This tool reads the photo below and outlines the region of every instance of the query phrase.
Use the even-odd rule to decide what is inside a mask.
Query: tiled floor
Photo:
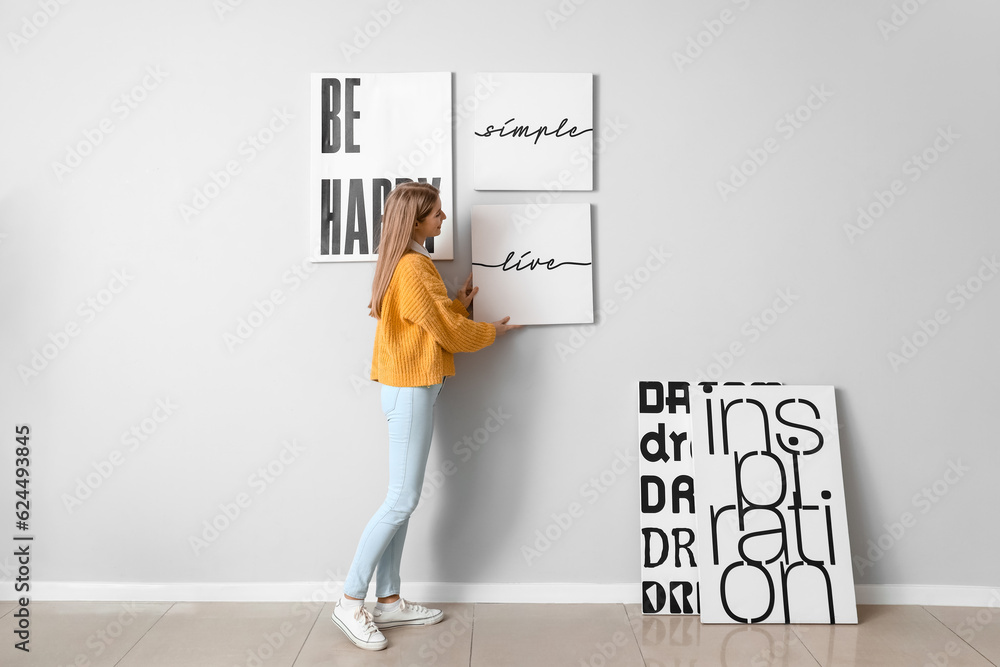
[[[373,665],[400,667],[450,666],[547,667],[647,667],[768,666],[987,667],[1000,665],[1000,609],[903,606],[859,606],[859,625],[825,626],[818,625],[768,626],[702,625],[696,617],[642,616],[637,605],[604,604],[580,605],[444,604],[445,621],[433,627],[387,629],[388,649],[373,653],[354,648],[330,620],[332,603],[192,603],[34,602],[30,607],[30,654],[14,649],[14,604],[0,601],[0,665],[42,667],[295,667]]]

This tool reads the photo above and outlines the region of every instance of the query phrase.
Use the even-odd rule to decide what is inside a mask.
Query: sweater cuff
[[[487,343],[486,347],[492,345],[496,340],[497,335],[496,331],[496,327],[491,323],[484,323],[489,325],[490,329],[488,334],[490,339],[489,343]]]

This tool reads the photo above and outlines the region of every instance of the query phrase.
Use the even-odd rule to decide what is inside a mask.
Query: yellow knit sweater
[[[400,387],[427,386],[442,382],[443,377],[455,375],[453,354],[457,352],[473,352],[494,343],[496,328],[490,323],[473,322],[458,299],[450,300],[442,279],[430,258],[413,251],[406,251],[398,262],[382,301],[375,337],[372,361],[371,379],[387,385]]]

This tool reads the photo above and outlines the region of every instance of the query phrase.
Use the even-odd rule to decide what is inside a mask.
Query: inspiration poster
[[[448,216],[438,237],[427,238],[426,247],[433,260],[453,260],[453,197],[451,103],[451,73],[346,74],[318,73],[311,74],[310,139],[311,173],[310,198],[310,259],[314,262],[375,261],[377,257],[385,199],[396,186],[411,181],[431,183],[441,191],[442,206]]]
[[[701,594],[701,620],[705,623],[857,623],[857,616],[842,471],[834,387],[824,386],[719,386],[706,383],[692,387],[691,400],[695,441],[693,450],[697,484],[696,501],[698,559]]]

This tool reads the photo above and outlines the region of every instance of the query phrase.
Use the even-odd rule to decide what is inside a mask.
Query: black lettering
[[[833,533],[832,528],[831,507],[828,503],[825,507],[826,528],[828,544],[830,563],[832,565],[836,565]],[[824,492],[824,498],[829,498],[829,492]]]
[[[354,120],[360,118],[360,112],[354,110],[354,88],[361,85],[361,78],[346,78],[345,101],[345,125],[346,153],[360,153],[360,147],[354,143]]]
[[[660,528],[652,527],[642,528],[644,548],[644,567],[649,568],[657,567],[665,561],[669,553],[669,541],[666,534]],[[660,547],[659,557],[654,561],[652,555],[652,538],[654,535],[659,537]]]
[[[692,515],[695,512],[693,478],[688,475],[678,475],[674,480],[672,486],[672,512],[675,514],[680,514],[680,502],[686,499],[688,506],[687,512]]]
[[[718,520],[725,511],[735,510],[735,505],[724,505],[716,513],[714,506],[710,506],[711,543],[713,550],[713,565],[720,565],[718,550],[719,545],[718,534]]]
[[[723,445],[723,453],[729,455],[729,437],[728,433],[729,413],[733,407],[741,404],[752,405],[758,408],[761,417],[764,437],[764,449],[769,452],[771,448],[770,430],[767,410],[763,404],[758,401],[751,399],[736,399],[727,404],[721,401],[721,414]]]
[[[321,82],[321,153],[335,153],[340,150],[341,142],[341,128],[339,115],[341,111],[341,80],[333,78],[323,78]]]
[[[715,455],[715,445],[713,417],[712,402],[710,398],[705,398],[707,423],[708,446],[709,454],[711,455]],[[712,388],[709,386],[707,387],[703,387],[705,393],[711,393]]]
[[[741,514],[740,520],[751,511],[764,512],[770,512],[777,520],[778,526],[775,528],[753,531],[744,535],[739,539],[737,547],[740,557],[748,563],[761,564],[770,564],[784,557],[787,562],[787,530],[784,517],[779,510],[770,508],[757,508],[747,510]],[[746,543],[752,539],[770,535],[779,535],[778,548],[771,558],[763,560],[751,557],[746,551]]]
[[[666,441],[665,425],[661,423],[657,425],[657,430],[646,434],[642,438],[640,444],[640,449],[643,456],[649,462],[655,462],[659,461],[666,462],[670,462],[670,456],[667,452]],[[651,444],[656,446],[651,448]]]
[[[695,589],[691,582],[685,581],[669,582],[670,602],[670,614],[691,614],[695,613],[695,609],[692,605],[690,599],[694,593]]]
[[[642,597],[643,601],[643,613],[648,614],[652,614],[660,612],[666,604],[666,591],[660,583],[656,582],[644,581],[642,585],[643,593]]]
[[[500,268],[504,272],[512,270],[520,271],[525,270],[533,270],[540,266],[549,270],[553,270],[565,265],[589,266],[593,262],[585,262],[587,263],[566,261],[557,263],[555,259],[543,260],[538,258],[528,259],[524,265],[522,262],[532,251],[523,252],[518,259],[511,263],[515,256],[515,251],[510,251],[503,262],[496,264],[489,264],[473,262],[472,264],[486,268]]]
[[[366,220],[363,179],[350,179],[348,201],[346,233],[344,255],[354,254],[355,242],[359,245],[359,254],[368,254],[368,232]]]
[[[681,550],[685,551],[688,556],[690,567],[696,567],[696,562],[695,557],[691,548],[695,538],[693,530],[686,528],[679,527],[672,530],[672,534],[674,541],[675,567],[679,568],[682,567],[681,560]],[[687,538],[685,542],[681,542],[682,534]]]
[[[354,110],[354,88],[362,84],[360,78],[347,78],[345,87],[337,78],[323,78],[321,82],[321,104],[320,117],[322,125],[321,130],[321,153],[335,153],[340,151],[344,139],[346,139],[345,153],[357,153],[361,150],[354,142],[354,120],[360,118],[360,112]],[[343,129],[340,114],[344,110]],[[340,101],[343,93],[344,104]]]
[[[818,451],[822,448],[824,441],[823,435],[819,430],[803,424],[784,419],[781,413],[784,406],[790,403],[800,403],[808,406],[812,411],[816,420],[820,419],[818,408],[811,402],[805,399],[786,399],[778,404],[775,411],[776,417],[781,424],[811,432],[815,435],[817,442],[812,448],[808,449],[799,446],[800,440],[795,436],[789,436],[787,440],[787,447],[779,432],[776,436],[779,446],[786,451],[794,454],[809,455]]]
[[[320,255],[339,255],[341,251],[340,243],[341,223],[340,213],[341,209],[341,179],[322,179],[321,184],[321,223],[320,227],[321,231],[320,250]]]
[[[668,382],[668,395],[664,403],[668,409],[669,413],[674,414],[677,412],[677,408],[682,407],[685,414],[690,413],[689,390],[689,384],[686,382]]]
[[[819,510],[819,505],[805,505],[801,489],[798,461],[799,455],[793,452],[792,457],[793,483],[792,504],[787,507],[792,513],[794,519],[796,534],[796,544],[800,559],[811,565],[819,565],[822,561],[810,558],[804,553],[803,530],[801,511]]]
[[[784,501],[787,491],[787,478],[784,467],[778,457],[770,452],[752,452],[740,457],[734,452],[735,470],[735,481],[737,502],[742,513],[744,507],[757,508],[775,508]],[[744,490],[743,479],[743,467],[748,459],[757,456],[764,456],[772,460],[776,466],[779,473],[780,483],[779,495],[770,503],[754,503]],[[740,527],[741,531],[743,526],[741,518]]]
[[[823,576],[825,584],[830,624],[836,624],[831,580],[828,572],[822,564],[817,563],[813,564],[801,562],[796,562],[785,568],[785,564],[781,562],[781,579],[783,590],[783,602],[784,620],[786,624],[790,622],[789,599],[789,585],[788,580],[792,570],[803,566],[816,568]],[[806,602],[807,608],[814,608],[816,604],[814,588],[809,586],[802,586],[801,590],[808,596]]]
[[[662,383],[655,381],[639,381],[639,413],[657,413],[662,412],[663,406],[663,387]],[[653,392],[654,397],[652,402],[649,401],[649,392]]]
[[[673,446],[674,453],[673,456],[675,461],[681,460],[681,456],[682,444],[687,440],[687,433],[685,432],[679,433],[671,432],[670,436]],[[689,446],[689,456],[690,454],[690,444]]]
[[[476,136],[489,137],[497,133],[499,137],[513,137],[517,138],[528,137],[534,137],[533,144],[537,144],[541,136],[553,136],[557,138],[567,137],[575,137],[593,131],[593,128],[580,130],[576,125],[564,130],[569,121],[568,118],[563,118],[555,129],[550,130],[548,126],[542,125],[532,130],[530,125],[517,125],[509,130],[507,126],[514,122],[516,118],[509,118],[500,128],[489,124],[484,132],[475,132]]]
[[[722,604],[726,614],[736,622],[745,623],[759,623],[768,617],[773,610],[775,599],[775,591],[773,581],[766,568],[756,563],[749,563],[735,562],[726,567],[721,577],[720,584],[720,595]],[[738,567],[751,567],[760,571],[764,576],[768,590],[768,605],[764,612],[759,616],[751,618],[739,616],[732,610],[727,593],[727,582],[729,574]],[[758,596],[752,597],[759,600]]]
[[[666,502],[665,487],[663,480],[656,476],[650,475],[643,475],[641,478],[641,513],[659,513],[664,507]],[[650,504],[650,486],[655,487],[656,497],[656,501],[655,505]]]

